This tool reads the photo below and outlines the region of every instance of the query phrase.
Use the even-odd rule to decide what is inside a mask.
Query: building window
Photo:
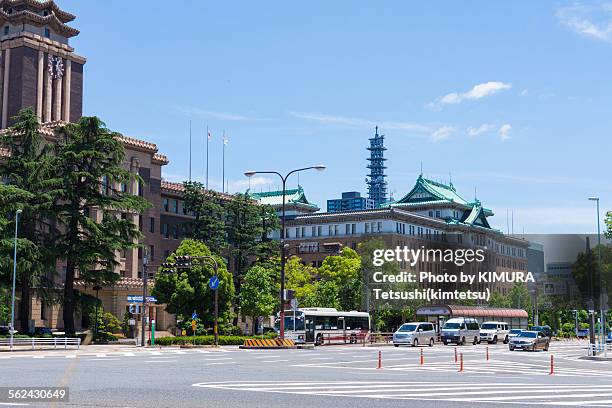
[[[172,207],[172,212],[174,213],[178,213],[178,200],[173,200]]]
[[[440,210],[436,210],[436,218],[440,218],[441,217],[441,213]]]
[[[162,233],[164,237],[165,238],[169,238],[169,227],[167,223],[164,223],[162,226]]]
[[[330,225],[328,227],[328,236],[332,236],[333,234],[333,227],[334,226]]]
[[[156,232],[155,231],[155,219],[154,217],[150,217],[150,226],[149,231],[152,233]]]
[[[428,213],[429,217],[433,217],[434,215],[434,213],[431,209]]]
[[[300,238],[300,229],[301,228],[297,227],[295,229],[296,234],[295,235],[296,238]]]
[[[323,234],[322,229],[323,231],[323,227],[321,226],[317,226],[317,236],[322,236]]]
[[[8,35],[9,33],[10,28],[8,25],[4,27],[4,35]]]
[[[317,230],[315,226],[314,226],[312,227],[311,228],[311,233],[312,237],[316,237],[317,236],[316,234]]]
[[[345,235],[350,235],[351,233],[351,226],[350,224],[346,224],[345,227]]]
[[[155,259],[155,249],[154,245],[150,245],[149,250],[149,261],[151,261]]]
[[[173,227],[173,238],[175,239],[179,239],[179,225],[177,224],[176,223]]]
[[[383,231],[382,222],[378,222],[377,225],[377,231],[378,233],[382,233]]]
[[[168,212],[169,210],[169,199],[165,198],[163,200],[163,208],[165,212]]]
[[[356,224],[352,224],[351,227],[352,234],[356,234]]]
[[[366,222],[365,225],[365,234],[368,234],[370,231],[370,224]]]
[[[46,38],[50,38],[50,30],[49,28],[45,28],[44,31],[44,35]]]

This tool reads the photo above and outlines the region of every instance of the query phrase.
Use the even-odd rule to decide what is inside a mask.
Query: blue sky
[[[210,146],[210,178],[212,186],[220,189],[222,132],[228,135],[226,175],[232,192],[248,188],[244,170],[286,170],[324,162],[329,168],[323,173],[305,173],[299,177],[309,199],[324,208],[326,200],[351,190],[365,192],[367,145],[376,124],[387,137],[388,181],[396,199],[410,191],[422,165],[426,177],[452,182],[467,199],[476,196],[496,213],[491,224],[505,229],[507,208],[514,212],[515,233],[593,232],[596,223],[594,204],[585,199],[593,195],[601,196],[602,209],[612,209],[612,184],[609,177],[612,148],[612,3],[547,1],[498,2],[476,1],[448,2],[363,1],[253,2],[184,0],[179,4],[157,1],[138,2],[58,0],[61,7],[79,16],[72,24],[83,32],[70,43],[88,59],[85,71],[85,114],[101,116],[111,128],[130,136],[153,141],[172,162],[163,169],[166,178],[177,182],[187,178],[189,119],[193,124],[193,178],[204,178],[205,129],[208,124],[214,136]],[[280,185],[274,178],[262,177],[252,180],[251,189],[267,191]]]

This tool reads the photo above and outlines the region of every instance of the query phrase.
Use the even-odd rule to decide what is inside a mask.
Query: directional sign
[[[214,290],[218,289],[220,282],[220,281],[217,275],[214,276],[210,278],[208,283],[210,288],[213,290]]]
[[[128,295],[127,297],[127,301],[131,303],[142,303],[142,299],[143,299],[142,295]],[[147,296],[147,302],[152,303],[156,303],[157,301],[157,299],[155,297],[151,296]]]
[[[298,305],[298,300],[296,298],[292,298],[290,304],[291,302],[291,306],[293,309],[297,309]]]
[[[195,310],[192,314],[192,320],[197,318],[198,316]]]

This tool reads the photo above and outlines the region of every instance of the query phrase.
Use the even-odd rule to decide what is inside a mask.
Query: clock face
[[[62,77],[64,73],[64,69],[63,62],[61,58],[57,56],[49,56],[48,63],[48,70],[49,74],[53,79],[57,79]]]

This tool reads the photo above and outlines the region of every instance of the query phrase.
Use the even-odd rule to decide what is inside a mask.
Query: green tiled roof
[[[451,181],[448,185],[424,178],[420,175],[414,187],[408,194],[398,201],[394,202],[394,204],[403,204],[436,201],[447,201],[465,205],[469,203],[456,192],[455,188]]]
[[[472,211],[468,215],[463,221],[463,223],[474,226],[480,226],[486,228],[491,228],[486,218],[485,209],[481,206],[479,202],[478,202],[473,205]]]
[[[282,189],[278,191],[261,192],[257,193],[248,192],[249,196],[258,201],[263,205],[280,206],[282,205],[283,197]],[[286,189],[285,203],[290,204],[307,206],[318,210],[318,207],[308,201],[301,186],[295,189]]]

